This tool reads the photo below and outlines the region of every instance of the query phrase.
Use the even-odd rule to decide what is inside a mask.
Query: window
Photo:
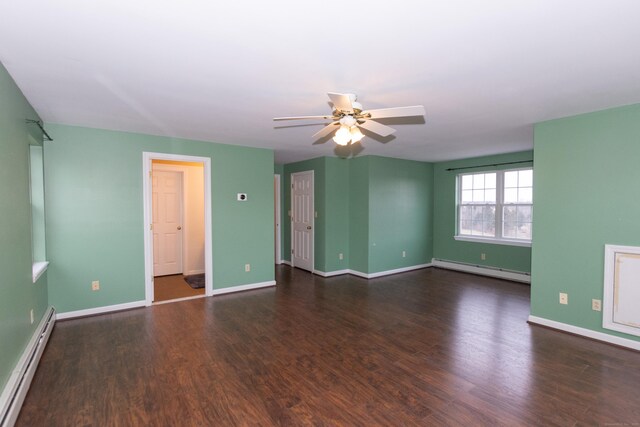
[[[458,175],[458,219],[457,240],[472,240],[515,245],[530,245],[532,233],[532,211],[533,169],[523,169],[464,174]]]
[[[44,184],[43,161],[43,151],[41,146],[30,145],[30,188],[32,224],[32,250],[33,272],[33,283],[43,274],[49,264],[46,260],[45,245],[45,228],[44,205]]]

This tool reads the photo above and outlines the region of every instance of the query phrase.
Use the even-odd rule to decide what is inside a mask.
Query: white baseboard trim
[[[349,274],[351,270],[345,269],[343,270],[339,270],[327,272],[322,271],[318,270],[314,270],[314,272],[312,273],[319,275],[323,277],[330,277],[340,275]]]
[[[153,302],[152,306],[153,305],[159,305],[183,301],[194,299],[198,299],[208,297],[204,294],[200,295],[199,295],[184,297],[168,300]]]
[[[501,269],[484,266],[441,260],[433,258],[432,262],[432,266],[447,269],[459,271],[481,275],[526,283],[531,283],[531,278],[529,274],[521,272]]]
[[[73,311],[61,313],[57,314],[57,319],[68,319],[95,315],[124,310],[146,306],[146,300],[141,300],[143,301],[138,301],[127,303],[113,305]]]
[[[235,286],[226,288],[216,289],[213,290],[213,295],[220,295],[224,294],[244,291],[249,290],[258,289],[268,287],[276,286],[276,280],[272,281],[269,281],[251,284]]]
[[[191,270],[183,273],[184,276],[187,276],[201,274],[205,274],[205,270],[203,269],[198,269],[196,270]]]
[[[286,260],[282,259],[284,260],[281,260],[281,264],[286,264],[284,265],[292,266],[292,263],[290,261]]]
[[[384,271],[372,273],[364,273],[359,271],[353,270],[348,270],[349,274],[355,275],[363,278],[370,279],[385,276],[416,270],[431,267],[433,263],[428,263],[406,267]]]
[[[584,336],[596,340],[640,351],[640,341],[636,341],[603,333],[580,327],[539,317],[530,315],[528,318],[528,322],[567,332],[578,335]]]
[[[56,317],[55,309],[49,306],[31,337],[16,366],[11,373],[7,382],[0,396],[0,426],[5,427],[14,426],[36,370],[41,356],[45,348],[55,323]]]

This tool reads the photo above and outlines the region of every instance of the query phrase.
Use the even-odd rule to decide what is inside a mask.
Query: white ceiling
[[[304,123],[271,121],[275,116],[330,114],[326,92],[354,92],[366,109],[423,104],[427,113],[424,123],[399,118],[383,122],[397,129],[393,139],[381,141],[368,134],[359,155],[371,154],[427,161],[436,161],[532,149],[532,123],[610,107],[640,102],[640,0],[568,0],[328,1],[279,0],[263,1],[163,0],[0,0],[0,59],[44,121],[275,149],[277,164],[334,154],[335,143],[314,144],[311,135],[320,129],[321,124],[279,128]]]

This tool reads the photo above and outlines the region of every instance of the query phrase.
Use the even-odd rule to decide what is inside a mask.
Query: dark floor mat
[[[193,275],[185,276],[184,279],[189,286],[194,289],[204,288],[205,286],[205,274],[195,274],[197,275]]]

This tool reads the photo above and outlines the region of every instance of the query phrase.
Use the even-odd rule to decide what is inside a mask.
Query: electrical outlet
[[[245,264],[245,272],[250,272],[251,268],[250,264]]]
[[[92,281],[92,290],[95,291],[99,291],[100,289],[100,282],[96,280],[97,281]]]
[[[402,253],[402,257],[405,258],[406,256],[406,251],[403,250]]]
[[[32,308],[30,311],[30,323],[33,324],[35,319],[34,318],[34,311]]]
[[[486,260],[486,255],[485,253],[481,253],[480,256],[481,260]]]
[[[602,309],[601,304],[601,300],[597,299],[592,299],[592,310],[595,311],[601,311]]]
[[[339,260],[343,260],[343,253],[340,253],[339,256]]]
[[[567,305],[568,303],[568,294],[566,293],[559,293],[559,302],[560,304]]]

